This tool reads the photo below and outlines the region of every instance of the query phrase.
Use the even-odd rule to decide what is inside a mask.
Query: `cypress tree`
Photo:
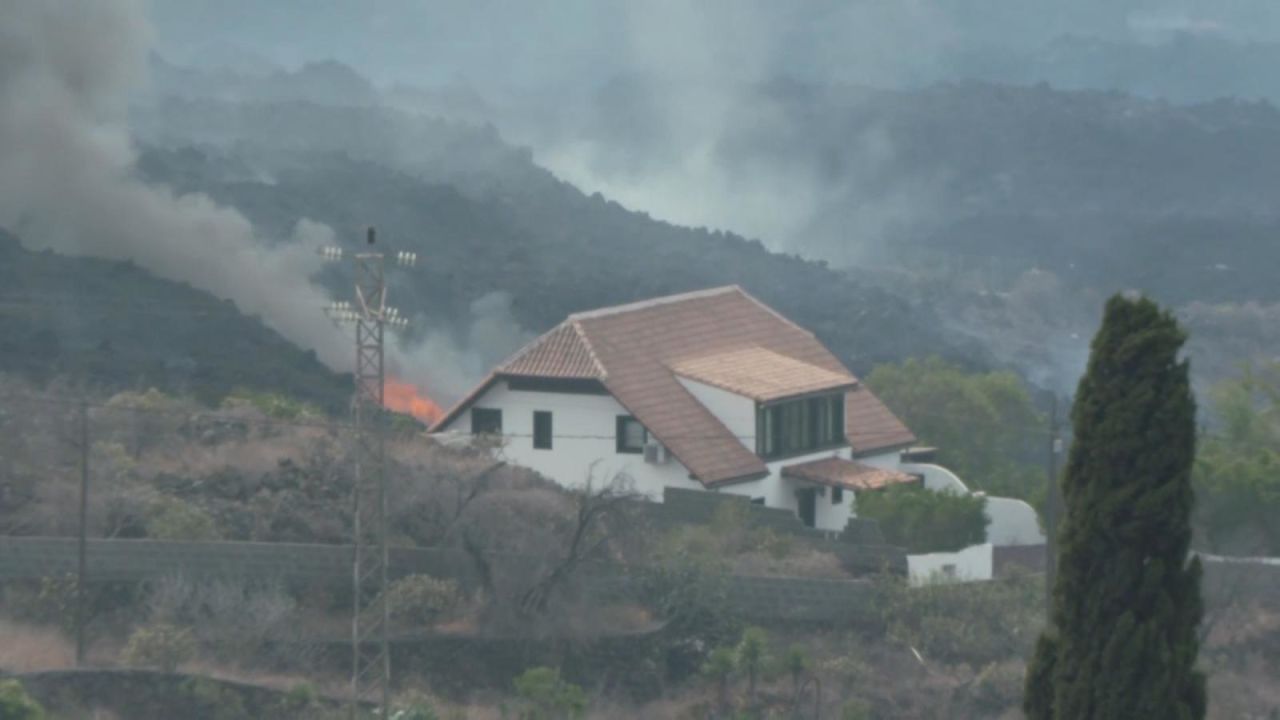
[[[1188,561],[1193,495],[1190,478],[1195,446],[1194,406],[1186,362],[1177,358],[1185,336],[1174,318],[1150,300],[1115,296],[1108,301],[1102,326],[1093,341],[1087,372],[1080,382],[1072,414],[1074,441],[1062,481],[1064,515],[1059,534],[1058,566],[1050,625],[1038,642],[1027,675],[1024,709],[1031,720],[1143,720],[1198,720],[1204,717],[1207,702],[1204,676],[1195,669],[1198,648],[1197,627],[1202,615],[1199,560]]]

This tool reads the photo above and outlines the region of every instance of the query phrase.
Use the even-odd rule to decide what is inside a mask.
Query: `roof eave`
[[[433,434],[443,432],[445,427],[453,422],[465,411],[499,379],[499,373],[491,372],[486,378],[474,387],[471,391],[455,404],[438,420],[427,430],[428,434]]]
[[[695,478],[707,488],[716,488],[745,483],[750,482],[768,477],[771,473],[767,468],[742,475],[736,475],[718,479],[710,480],[704,480],[695,476]]]
[[[877,446],[871,446],[860,448],[850,440],[851,454],[853,458],[858,458],[895,451],[900,451],[913,445],[918,440],[914,438],[900,442]]]
[[[767,405],[829,395],[837,393],[846,393],[857,388],[859,384],[855,379],[851,382],[798,393],[793,393],[773,395],[760,395],[753,398],[758,402]]]

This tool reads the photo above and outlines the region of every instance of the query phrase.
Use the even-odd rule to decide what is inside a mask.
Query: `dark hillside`
[[[170,184],[183,191],[201,191],[241,210],[258,225],[281,236],[302,216],[329,224],[345,237],[355,238],[361,225],[374,220],[390,243],[420,252],[424,264],[396,289],[398,303],[439,323],[466,317],[470,302],[495,290],[510,293],[516,318],[527,330],[544,331],[571,312],[676,292],[737,283],[816,333],[859,372],[878,362],[916,355],[941,354],[972,364],[986,361],[980,350],[956,346],[933,314],[821,263],[769,252],[760,244],[731,234],[678,227],[626,209],[597,195],[588,197],[531,166],[539,181],[515,184],[511,193],[497,187],[458,189],[335,152],[254,153],[239,144],[230,150],[155,149],[145,154],[140,165],[150,179]],[[234,169],[252,165],[271,175],[270,182],[256,180]]]
[[[255,318],[245,316],[233,305],[187,285],[161,279],[130,263],[28,251],[14,237],[0,230],[0,370],[43,382],[61,376],[107,391],[155,387],[171,393],[190,394],[212,403],[236,388],[282,393],[336,411],[345,406],[349,380],[326,369],[311,352],[298,349]]]

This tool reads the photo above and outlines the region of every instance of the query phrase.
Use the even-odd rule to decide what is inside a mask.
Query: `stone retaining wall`
[[[136,582],[167,575],[181,575],[192,578],[228,578],[281,581],[288,583],[332,583],[341,588],[351,581],[351,550],[350,546],[243,542],[186,542],[143,540],[93,539],[86,544],[90,580]],[[869,596],[870,581],[777,577],[729,576],[728,594],[739,613],[752,620],[811,621],[838,621],[846,617]],[[0,537],[0,581],[26,579],[74,574],[77,566],[77,543],[74,538]],[[456,579],[465,587],[474,587],[474,566],[464,553],[442,549],[391,548],[390,574],[394,577],[415,572]],[[610,567],[598,566],[586,570],[597,581],[617,580],[618,576]],[[515,567],[528,567],[528,563],[516,557],[495,559],[499,563],[510,562]]]

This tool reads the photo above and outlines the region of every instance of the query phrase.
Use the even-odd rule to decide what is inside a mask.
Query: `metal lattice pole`
[[[329,307],[333,319],[354,323],[356,347],[353,408],[355,423],[353,513],[353,578],[351,718],[357,717],[361,703],[375,703],[379,717],[388,717],[391,669],[388,636],[388,614],[385,600],[388,560],[386,521],[385,445],[383,408],[385,381],[385,332],[388,326],[399,327],[407,323],[386,301],[385,260],[383,253],[371,251],[376,237],[371,227],[368,232],[369,251],[353,255],[355,278],[355,303],[339,302]],[[320,252],[330,259],[342,259],[342,250],[327,247]],[[402,264],[414,264],[415,254],[400,252],[395,258]]]

